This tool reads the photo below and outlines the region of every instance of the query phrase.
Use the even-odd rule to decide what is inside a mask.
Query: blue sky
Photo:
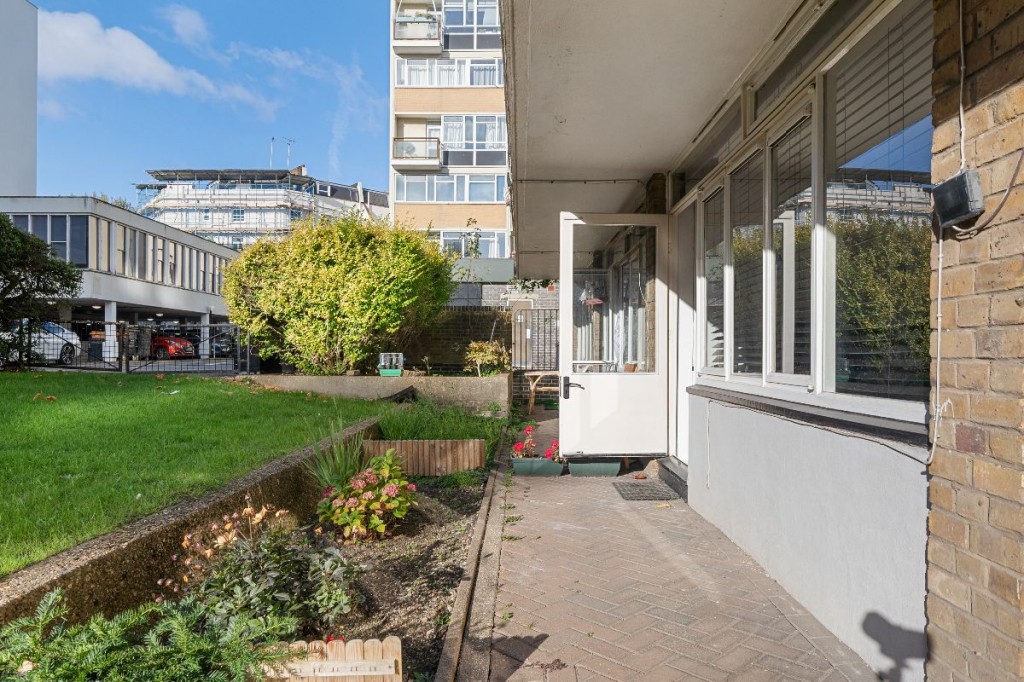
[[[360,2],[353,0],[218,0],[214,2],[154,2],[134,0],[33,0],[39,8],[39,82],[38,191],[39,195],[104,193],[136,201],[133,183],[147,181],[146,169],[183,168],[267,168],[270,160],[270,139],[275,136],[274,167],[286,166],[286,137],[295,140],[291,150],[292,167],[303,162],[314,177],[386,190],[388,166],[388,3],[383,0]]]

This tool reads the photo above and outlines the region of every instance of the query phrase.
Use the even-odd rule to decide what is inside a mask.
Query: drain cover
[[[679,495],[664,482],[655,480],[632,480],[630,481],[614,481],[613,485],[623,499],[630,501],[648,501],[671,500],[679,499]]]

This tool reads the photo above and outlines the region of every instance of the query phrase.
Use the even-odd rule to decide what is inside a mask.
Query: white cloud
[[[338,103],[332,120],[331,137],[328,147],[329,178],[342,179],[342,167],[341,150],[342,144],[352,128],[365,131],[374,131],[380,129],[382,122],[387,120],[388,104],[387,97],[378,95],[365,80],[362,70],[356,65],[349,66],[333,63],[331,71],[331,75],[337,87]]]
[[[55,120],[64,120],[67,116],[67,112],[64,106],[58,100],[50,98],[44,98],[39,100],[38,105],[38,114],[44,117]]]
[[[103,80],[119,85],[154,92],[167,92],[181,96],[196,96],[206,99],[227,101],[250,107],[262,118],[273,118],[277,105],[241,85],[216,83],[197,71],[172,65],[134,33],[118,27],[104,28],[96,17],[87,13],[48,12],[39,10],[39,75],[41,80],[52,82],[63,80]]]
[[[179,5],[175,4],[164,7],[158,11],[159,15],[169,22],[174,33],[180,42],[192,48],[204,46],[210,41],[210,32],[205,21],[198,11]]]
[[[306,66],[306,60],[298,53],[278,48],[262,48],[250,46],[243,43],[232,43],[229,47],[227,53],[230,58],[237,59],[244,57],[249,57],[264,62],[272,67],[284,70],[297,70]]]

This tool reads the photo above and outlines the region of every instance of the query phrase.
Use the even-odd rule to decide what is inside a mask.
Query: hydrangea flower
[[[390,483],[383,488],[383,494],[387,496],[392,498],[397,496],[399,492],[398,486],[394,483]]]

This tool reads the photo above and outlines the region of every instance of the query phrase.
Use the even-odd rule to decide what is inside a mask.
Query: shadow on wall
[[[913,659],[925,659],[928,650],[926,637],[923,631],[912,630],[890,623],[884,616],[871,611],[865,617],[862,623],[862,630],[879,644],[880,652],[894,663],[891,669],[879,672],[880,678],[892,682],[901,682],[904,670],[909,670],[909,661]]]

